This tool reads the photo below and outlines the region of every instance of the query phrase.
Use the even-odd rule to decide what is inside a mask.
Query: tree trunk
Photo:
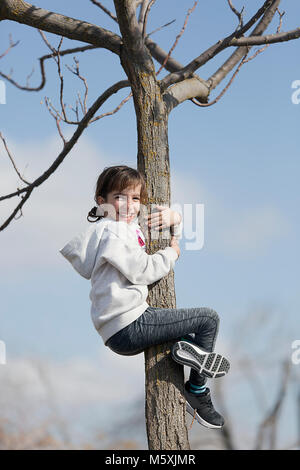
[[[168,114],[159,85],[156,79],[154,68],[150,54],[143,62],[136,60],[124,46],[121,55],[121,61],[130,81],[132,89],[137,120],[138,144],[138,168],[145,176],[148,194],[148,212],[151,208],[151,204],[161,204],[170,205],[170,171],[168,137]],[[185,401],[183,397],[183,367],[173,361],[170,355],[170,347],[171,343],[151,347],[145,351],[145,384],[146,400],[145,407],[147,434],[149,449],[162,450],[189,450],[188,434],[185,421]],[[172,271],[165,277],[149,287],[149,295],[147,299],[149,305],[156,307],[175,308],[176,304],[174,281],[174,272]],[[161,248],[168,246],[170,239],[162,239],[162,234],[153,241],[148,233],[147,242],[147,252],[151,254]]]

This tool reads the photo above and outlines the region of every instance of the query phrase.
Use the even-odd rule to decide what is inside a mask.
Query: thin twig
[[[179,40],[183,34],[186,28],[189,17],[191,14],[195,9],[197,5],[198,1],[195,1],[195,2],[192,8],[189,9],[186,16],[184,24],[180,32],[177,36],[174,43],[168,53],[164,61],[156,74],[157,76],[165,66],[171,55],[173,51],[177,45]]]
[[[64,144],[65,146],[66,144],[66,140],[62,132],[60,125],[60,119],[56,117],[55,119],[57,128],[60,136]]]
[[[76,99],[76,106],[75,110],[71,105],[69,105],[70,109],[74,112],[77,118],[77,121],[79,121],[78,105],[78,101]]]
[[[30,185],[31,183],[24,179],[18,170],[15,163],[13,158],[9,150],[5,140],[1,132],[0,133],[0,138],[2,141],[6,150],[8,156],[18,176],[25,184]]]
[[[107,112],[95,117],[95,118],[90,121],[91,123],[103,118],[103,117],[110,116],[114,114],[119,111],[124,104],[132,97],[132,91],[127,97],[123,99],[120,103],[113,111]]]
[[[1,59],[14,47],[18,45],[20,41],[18,39],[18,41],[14,43],[12,40],[12,37],[10,33],[9,35],[9,42],[10,44],[6,51],[0,55],[0,59]]]
[[[159,27],[152,31],[153,32],[148,33],[146,37],[148,38],[152,35],[160,31],[164,28],[174,23],[175,21],[176,23],[176,19],[175,19]]]
[[[151,8],[155,2],[157,0],[150,0],[150,1],[147,6],[145,14],[143,21],[142,37],[145,39],[146,35],[146,27],[149,13]]]
[[[243,27],[243,17],[244,7],[243,5],[242,9],[240,13],[233,5],[231,0],[227,0],[230,7],[233,12],[237,17],[239,22],[238,26],[236,30],[238,30]]]
[[[52,57],[57,64],[57,68],[58,74],[60,81],[60,97],[59,97],[61,109],[61,115],[55,108],[50,101],[50,100],[45,97],[45,102],[50,114],[54,117],[59,133],[65,143],[65,140],[62,134],[60,127],[60,121],[64,122],[71,125],[78,125],[80,121],[71,121],[67,116],[66,110],[66,106],[63,99],[64,87],[64,79],[63,75],[61,71],[61,59],[60,50],[63,41],[63,37],[61,37],[60,42],[57,49],[56,49],[50,44],[42,30],[38,30],[47,46],[52,52]],[[74,58],[77,68],[75,72],[70,70],[75,74],[84,81],[86,80],[80,76],[79,71],[78,63],[76,63],[76,59]],[[87,85],[85,81],[86,91],[85,104],[86,106],[87,92]],[[50,111],[50,107],[55,111],[55,115]]]
[[[141,0],[136,2],[136,10],[141,5],[138,18],[138,23],[142,31],[143,26],[145,17],[145,13],[148,5],[151,0]]]
[[[117,17],[100,2],[96,0],[90,0],[93,4],[97,6],[101,9],[112,19],[116,22],[118,22]]]
[[[78,59],[75,58],[77,57],[73,57],[73,59],[76,65],[75,66],[75,70],[72,70],[67,64],[66,66],[74,75],[78,76],[79,79],[83,81],[85,88],[84,102],[84,106],[82,106],[82,111],[84,115],[87,111],[87,104],[88,88],[87,81],[80,73],[79,67],[79,63]],[[80,96],[79,98],[81,105],[82,105]]]

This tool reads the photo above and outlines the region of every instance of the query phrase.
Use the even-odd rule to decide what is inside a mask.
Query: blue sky
[[[278,357],[289,356],[292,341],[300,336],[298,314],[300,305],[298,290],[299,268],[299,141],[300,107],[292,103],[292,81],[300,79],[299,40],[272,46],[243,67],[231,87],[218,104],[203,110],[188,102],[176,108],[170,116],[169,127],[172,203],[205,205],[205,243],[201,251],[185,250],[186,238],[181,239],[181,256],[175,267],[177,307],[211,306],[222,316],[218,345],[231,353],[232,341],[249,315],[255,319],[258,310],[265,310],[268,322],[256,325],[263,332],[257,336],[244,334],[244,352],[250,355],[270,341],[278,345]],[[104,360],[113,382],[125,367],[124,380],[131,391],[133,379],[143,388],[143,358],[112,358],[93,328],[89,314],[89,283],[72,270],[58,251],[72,236],[86,227],[86,214],[93,204],[93,193],[97,176],[105,166],[125,163],[136,167],[136,126],[133,105],[131,100],[115,115],[93,123],[53,177],[33,193],[23,212],[24,217],[13,223],[2,233],[1,254],[2,275],[1,286],[0,337],[7,346],[7,366],[0,366],[2,375],[18,358],[35,357],[56,363],[75,360],[94,364],[99,381],[107,379],[99,366]],[[0,128],[21,171],[31,180],[47,168],[62,148],[54,121],[42,102],[47,95],[58,106],[58,81],[55,65],[48,61],[46,66],[47,82],[45,89],[37,93],[26,93],[6,84],[6,105],[0,105]],[[237,21],[224,2],[219,2],[217,16],[209,1],[199,3],[173,56],[185,64],[211,44],[232,31]],[[9,33],[22,42],[0,61],[0,70],[7,73],[13,68],[13,78],[24,84],[34,64],[35,72],[31,80],[32,87],[39,83],[38,57],[49,52],[38,33],[27,26],[3,21],[0,28],[1,54],[7,47]],[[111,84],[125,77],[117,57],[103,50],[78,54],[81,73],[87,77],[89,86],[89,104]],[[194,3],[165,1],[153,6],[148,28],[152,30],[172,19],[177,21],[152,37],[167,50],[182,27],[186,11]],[[38,0],[38,6],[88,21],[116,31],[114,23],[88,1],[82,2]],[[4,149],[0,145],[1,194],[14,190],[18,183]],[[281,10],[285,10],[283,30],[297,28],[300,9],[298,2],[282,1]],[[66,101],[72,103],[82,86],[65,67]],[[227,50],[198,72],[206,79],[228,56]],[[126,88],[107,103],[102,111],[112,110],[129,92]],[[253,1],[246,9],[246,15],[251,15],[262,2]],[[11,207],[11,203],[1,206],[1,217],[5,217]],[[82,43],[64,40],[63,49]],[[58,46],[59,38],[46,33],[47,38]],[[279,325],[276,336],[269,335],[273,324]],[[277,19],[267,31],[274,32],[277,26]],[[72,65],[72,55],[63,62]],[[68,137],[73,129],[63,128]],[[236,1],[236,8],[244,4]]]

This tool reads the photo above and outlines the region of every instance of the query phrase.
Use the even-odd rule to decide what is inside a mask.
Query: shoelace
[[[211,399],[209,395],[205,396],[207,397],[203,397],[202,403],[202,407],[201,408],[206,411],[207,410],[212,410],[215,414],[215,412]]]

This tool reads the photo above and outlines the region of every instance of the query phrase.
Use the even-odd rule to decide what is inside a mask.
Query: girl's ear
[[[99,196],[98,195],[97,200],[98,205],[103,204],[101,203],[105,202],[103,197]]]

